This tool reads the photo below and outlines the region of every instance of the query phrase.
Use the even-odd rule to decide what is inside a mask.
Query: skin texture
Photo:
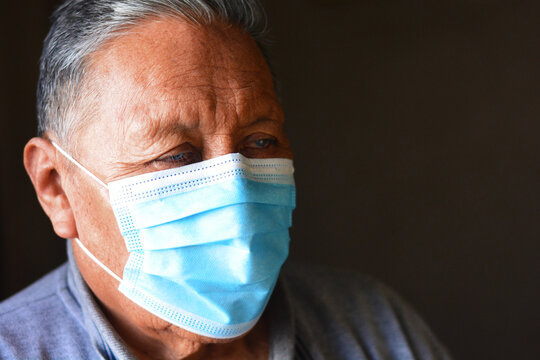
[[[88,99],[79,116],[90,119],[77,130],[70,147],[73,157],[106,183],[134,175],[170,168],[235,152],[254,158],[293,158],[283,130],[284,116],[276,96],[267,64],[252,38],[237,28],[222,24],[204,27],[187,23],[179,19],[147,19],[131,28],[128,33],[105,43],[90,59],[90,77],[85,87]],[[78,237],[92,253],[114,272],[121,276],[128,254],[109,203],[107,190],[70,163],[45,138],[33,138],[27,144],[24,155],[25,166],[31,178],[40,202],[58,235],[65,238]],[[135,354],[141,359],[264,358],[268,356],[268,335],[264,316],[254,329],[243,337],[231,340],[220,340],[203,337],[178,328],[150,314],[132,302],[117,290],[118,282],[87,257],[77,245],[73,244],[76,259],[82,274],[110,321]],[[58,141],[53,134],[45,134],[51,140]]]

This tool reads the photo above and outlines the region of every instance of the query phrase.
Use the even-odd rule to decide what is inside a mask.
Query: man
[[[68,240],[69,262],[0,305],[0,359],[64,358],[99,359],[260,359],[324,358],[379,359],[448,358],[445,351],[418,317],[390,291],[375,282],[350,274],[324,272],[292,266],[278,274],[287,254],[290,217],[294,204],[291,151],[283,130],[284,116],[275,93],[272,78],[260,46],[265,16],[256,1],[68,0],[57,10],[42,54],[38,95],[39,137],[29,140],[24,152],[24,162],[41,204],[58,235]]]

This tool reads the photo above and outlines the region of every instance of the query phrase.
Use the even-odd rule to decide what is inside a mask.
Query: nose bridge
[[[206,90],[204,101],[199,102],[200,106],[204,107],[200,112],[202,115],[200,128],[203,137],[202,158],[206,160],[232,153],[237,151],[238,134],[240,129],[241,118],[245,117],[247,108],[242,96],[231,89],[227,88],[211,88]]]
[[[236,142],[233,132],[229,132],[222,134],[215,134],[209,137],[204,140],[203,155],[203,160],[207,160],[224,155],[236,152]]]

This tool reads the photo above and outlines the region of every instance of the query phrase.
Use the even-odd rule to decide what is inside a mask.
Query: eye
[[[275,139],[263,138],[261,139],[256,139],[254,143],[255,147],[260,148],[266,148],[271,145],[275,145],[276,141]]]
[[[276,137],[263,133],[255,133],[245,138],[242,143],[238,151],[245,156],[251,158],[256,158],[273,157],[279,147],[278,141]]]
[[[244,146],[245,148],[254,149],[264,149],[268,148],[277,144],[277,140],[273,137],[268,135],[261,134],[249,136],[246,140]]]
[[[200,161],[197,156],[198,155],[191,152],[184,152],[177,154],[165,157],[165,158],[159,160],[164,162],[181,163],[190,163]]]
[[[198,162],[200,162],[202,159],[200,152],[196,150],[193,146],[186,144],[167,153],[161,156],[153,161],[158,165],[165,165],[178,167]]]

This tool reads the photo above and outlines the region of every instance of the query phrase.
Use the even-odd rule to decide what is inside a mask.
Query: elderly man
[[[255,0],[218,1],[212,0],[68,0],[54,13],[54,22],[45,42],[38,91],[39,137],[29,140],[24,152],[24,162],[41,204],[57,234],[67,240],[69,262],[0,305],[0,359],[203,359],[306,359],[315,358],[388,359],[447,358],[446,353],[420,319],[390,291],[376,283],[353,274],[323,272],[291,266],[279,273],[288,252],[288,230],[295,201],[291,148],[283,131],[284,116],[273,87],[273,80],[260,45],[265,16]]]

